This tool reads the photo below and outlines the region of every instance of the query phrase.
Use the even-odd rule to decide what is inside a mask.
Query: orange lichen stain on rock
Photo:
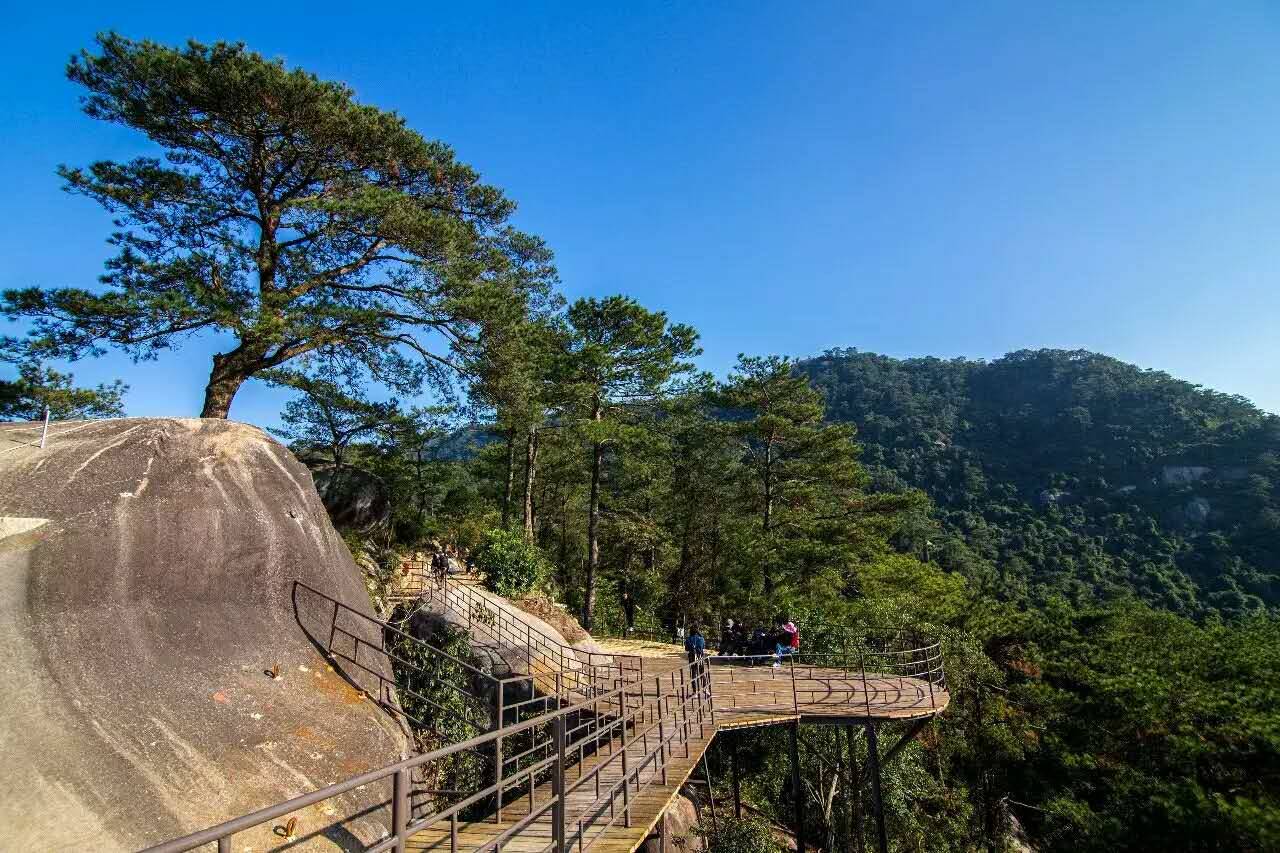
[[[223,691],[219,690],[214,692],[211,697],[213,701],[222,704],[229,704],[231,700]]]
[[[306,725],[301,725],[295,729],[292,733],[294,737],[307,742],[318,748],[331,748],[337,745],[337,740],[325,732],[319,732],[310,726]]]
[[[328,697],[348,705],[353,705],[362,702],[366,695],[363,691],[353,687],[343,679],[332,673],[326,673],[325,676],[314,680],[315,687]]]

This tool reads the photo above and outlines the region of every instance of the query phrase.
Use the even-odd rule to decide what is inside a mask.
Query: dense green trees
[[[1012,353],[991,363],[932,359],[897,360],[872,354],[838,350],[801,364],[802,371],[826,392],[830,419],[858,424],[869,474],[880,489],[922,488],[936,502],[939,531],[919,523],[901,542],[919,554],[932,536],[935,557],[1005,599],[1041,601],[1048,594],[1063,594],[1082,604],[1098,597],[1135,591],[1154,605],[1193,616],[1215,613],[1238,616],[1280,603],[1280,421],[1244,401],[1092,353],[1043,350]]]
[[[129,386],[118,380],[110,384],[100,384],[94,388],[78,388],[73,385],[73,376],[35,363],[28,362],[18,366],[18,376],[12,380],[0,380],[0,419],[25,420],[41,420],[47,408],[53,419],[120,417],[124,414],[123,397]]]
[[[1174,493],[1173,506],[1213,487],[1214,504],[1261,511],[1270,506],[1269,419],[1235,402],[1141,372],[1143,419],[1159,416],[1159,393],[1221,409],[1218,418],[1187,414],[1180,425],[1126,424],[1123,378],[1135,376],[1103,359],[1104,382],[1079,354],[1020,355],[994,368],[1046,374],[1020,383],[1035,405],[1007,395],[989,409],[961,400],[977,386],[982,364],[930,361],[919,373],[867,357],[864,378],[831,385],[841,367],[823,366],[827,397],[796,376],[818,368],[774,358],[746,358],[722,383],[696,374],[676,393],[609,397],[612,422],[600,425],[561,376],[543,372],[542,399],[564,401],[540,414],[538,473],[529,497],[533,539],[552,567],[543,583],[572,608],[585,607],[593,506],[597,507],[596,626],[705,624],[727,615],[753,622],[785,609],[800,622],[812,649],[827,641],[820,624],[910,625],[943,638],[952,702],[948,712],[885,767],[884,798],[894,850],[1001,850],[1018,830],[1040,850],[1187,849],[1271,850],[1280,813],[1277,621],[1261,614],[1238,622],[1242,609],[1198,607],[1203,624],[1137,600],[1169,607],[1170,561],[1194,554],[1204,567],[1175,590],[1197,603],[1220,572],[1236,577],[1268,550],[1257,527],[1212,516],[1204,526],[1146,508]],[[811,731],[802,750],[807,818],[800,830],[812,844],[868,850],[870,805],[865,784],[866,743],[855,736],[852,764],[835,767],[837,731]],[[433,506],[431,530],[472,546],[500,520],[507,479],[525,479],[521,454],[508,454],[500,430],[458,433],[495,439],[478,452],[437,462],[439,481],[457,489]],[[785,734],[766,730],[751,734],[744,758],[749,801],[777,822],[792,823]],[[1178,467],[1206,457],[1231,477],[1165,484],[1165,438],[1176,441]],[[1077,459],[1065,470],[1038,471],[1046,442]],[[1091,435],[1101,421],[1128,436],[1128,445]],[[570,359],[568,337],[553,338],[546,359]],[[1104,401],[1084,412],[1074,396],[1087,386]],[[1140,488],[1116,495],[1117,470],[1140,480]],[[1253,460],[1242,479],[1227,467],[1236,459]],[[512,517],[506,547],[524,541]],[[722,756],[712,756],[714,777],[727,773]]]
[[[559,356],[556,380],[563,385],[569,402],[564,415],[589,447],[589,494],[587,510],[587,562],[583,582],[581,618],[584,628],[591,629],[594,618],[597,574],[600,568],[601,493],[606,452],[636,438],[632,423],[636,417],[651,416],[653,408],[673,392],[672,382],[693,368],[688,359],[699,354],[696,332],[689,326],[668,323],[665,313],[648,311],[628,297],[616,296],[602,299],[582,298],[569,307],[566,317],[569,330],[567,345]]]

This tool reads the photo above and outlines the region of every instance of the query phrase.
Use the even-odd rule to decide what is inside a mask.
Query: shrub
[[[784,848],[778,841],[770,827],[765,821],[752,817],[737,819],[730,816],[717,819],[713,828],[703,827],[707,853],[783,853]]]
[[[521,534],[507,530],[494,528],[486,532],[472,556],[487,588],[498,594],[509,598],[526,596],[544,575],[545,562],[537,547],[525,542]]]

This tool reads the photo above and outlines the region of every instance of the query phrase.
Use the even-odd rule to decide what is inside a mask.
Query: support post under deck
[[[856,747],[856,727],[852,724],[844,725],[847,741],[849,776],[855,783],[850,793],[849,802],[850,815],[849,822],[854,841],[853,853],[864,853],[863,817],[862,800],[862,779],[859,769]]]
[[[708,754],[709,750],[704,750],[702,758],[703,772],[707,787],[708,799],[711,819],[713,827],[717,824],[715,805],[714,791],[712,784],[709,768]]]
[[[805,853],[804,832],[803,818],[804,814],[798,750],[798,738],[799,720],[795,720],[788,726],[790,737],[791,785],[794,804],[797,853]]]
[[[881,787],[881,770],[878,752],[876,723],[869,719],[866,723],[868,760],[868,770],[871,776],[871,782],[873,801],[873,805],[877,826],[878,840],[880,853],[888,853],[888,846]]]
[[[730,735],[731,749],[731,767],[734,814],[736,819],[742,819],[742,809],[738,751],[740,735],[735,733]]]

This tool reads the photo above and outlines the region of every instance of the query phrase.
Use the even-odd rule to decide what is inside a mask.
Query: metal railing
[[[538,694],[544,676],[524,675],[500,678],[376,618],[360,612],[302,582],[294,582],[295,609],[311,613],[310,635],[347,676],[378,684],[376,700],[380,707],[425,726],[427,722],[405,712],[410,700],[446,713],[456,698],[474,710],[465,723],[482,731],[477,735],[148,849],[145,853],[180,853],[216,843],[218,851],[230,851],[232,838],[284,817],[292,828],[300,810],[389,779],[391,795],[356,816],[390,818],[385,833],[367,852],[404,851],[409,838],[423,833],[435,850],[496,852],[535,823],[547,823],[531,837],[552,839],[535,850],[545,853],[585,853],[619,823],[630,827],[633,798],[650,785],[667,784],[669,764],[677,757],[694,758],[691,743],[717,730],[717,715],[754,711],[801,715],[827,705],[868,720],[894,707],[895,693],[915,692],[915,710],[935,713],[944,703],[946,684],[939,643],[921,641],[905,630],[880,634],[848,632],[857,641],[836,652],[787,654],[775,670],[772,656],[712,656],[657,674],[624,677],[625,669],[610,670],[616,679],[610,690],[593,681],[585,698],[575,699],[565,680],[580,677],[580,670],[551,672],[552,690]],[[436,762],[467,754],[479,755],[491,772],[471,790],[425,791],[414,777]],[[397,688],[391,668],[399,666],[401,683]],[[416,673],[422,681],[405,680],[405,672]],[[321,831],[328,833],[338,821],[330,820]]]
[[[620,681],[634,681],[644,677],[643,660],[640,656],[596,653],[576,649],[537,629],[489,599],[470,583],[432,577],[424,569],[412,565],[401,577],[402,584],[397,596],[402,600],[420,599],[438,603],[453,613],[455,619],[465,623],[469,631],[486,635],[500,646],[525,649],[531,676],[542,670],[540,687],[548,691],[552,686],[552,673],[563,673],[558,687],[583,696],[602,690],[612,689]]]
[[[845,635],[858,641],[836,651],[708,657],[713,691],[721,713],[749,711],[785,712],[798,715],[821,713],[824,709],[861,710],[864,717],[884,716],[895,710],[936,712],[946,705],[947,686],[940,641],[922,639],[906,629],[881,634],[850,630]]]
[[[630,826],[631,800],[654,782],[667,783],[667,768],[683,746],[684,757],[691,757],[690,740],[707,737],[707,726],[715,727],[709,680],[700,664],[690,664],[677,671],[622,685],[618,689],[308,793],[195,833],[147,849],[144,853],[182,853],[215,843],[220,853],[230,852],[235,836],[290,816],[302,809],[373,784],[391,782],[390,798],[374,807],[375,812],[390,806],[390,824],[384,837],[368,848],[366,853],[403,852],[410,837],[434,830],[449,851],[497,851],[535,822],[549,821],[552,840],[539,849],[545,853],[585,853],[617,822]],[[412,771],[463,752],[479,750],[540,727],[550,727],[553,746],[548,755],[509,772],[448,805],[417,816],[411,807]],[[500,831],[480,841],[462,835],[463,828],[481,823],[464,818],[466,809],[514,789],[524,792],[519,815]],[[589,717],[606,719],[591,732],[590,744],[597,759],[589,769],[586,765],[586,738],[579,738],[577,757],[571,741],[575,721]],[[609,783],[605,771],[617,769],[619,780]],[[575,765],[579,774],[571,783],[567,777]]]

